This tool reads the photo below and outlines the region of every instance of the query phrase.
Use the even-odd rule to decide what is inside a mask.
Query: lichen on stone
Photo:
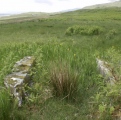
[[[11,74],[7,75],[5,79],[4,78],[4,83],[7,88],[10,89],[11,94],[13,94],[13,95],[18,101],[18,106],[20,107],[22,104],[22,97],[24,93],[22,89],[23,88],[25,84],[29,84],[31,79],[30,73],[29,75],[31,69],[35,62],[35,58],[32,56],[27,56],[29,57],[25,57],[19,61],[18,60],[14,66],[12,71],[13,71]]]

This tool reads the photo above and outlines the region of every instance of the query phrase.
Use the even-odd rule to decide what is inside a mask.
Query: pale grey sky
[[[82,8],[86,6],[97,4],[99,4],[111,2],[117,1],[119,0],[0,0],[0,14],[15,13],[32,12],[56,12],[64,10],[79,8]]]

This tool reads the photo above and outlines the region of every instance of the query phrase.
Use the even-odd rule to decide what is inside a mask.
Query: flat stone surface
[[[21,71],[25,72],[29,72],[29,70],[33,65],[35,61],[35,59],[32,55],[32,57],[28,56],[30,57],[25,57],[19,61],[17,61],[13,68],[13,72],[17,72]]]

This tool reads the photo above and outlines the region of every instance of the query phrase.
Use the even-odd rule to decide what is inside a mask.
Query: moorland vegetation
[[[95,120],[99,119],[106,120],[111,120],[119,111],[121,107],[121,95],[120,80],[121,68],[120,64],[121,44],[121,14],[120,16],[121,10],[120,8],[110,8],[106,9],[80,10],[60,14],[52,15],[47,18],[38,18],[33,20],[27,21],[24,20],[20,22],[16,21],[16,19],[10,19],[15,22],[7,22],[6,19],[4,23],[0,21],[0,120],[86,120],[90,119]],[[32,71],[33,77],[33,84],[31,87],[27,87],[26,89],[29,95],[23,102],[22,108],[18,108],[16,101],[12,97],[9,92],[4,86],[4,77],[10,73],[15,62],[21,59],[26,56],[34,56],[36,59],[36,64]],[[108,62],[111,68],[118,77],[118,82],[113,87],[107,84],[104,79],[97,70],[96,58],[99,58]]]

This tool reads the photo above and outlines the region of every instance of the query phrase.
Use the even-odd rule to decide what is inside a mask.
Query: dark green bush
[[[89,35],[99,35],[102,31],[103,33],[103,29],[101,27],[97,26],[93,26],[89,27],[88,31]]]
[[[111,39],[112,38],[118,33],[116,29],[113,29],[109,31],[106,35],[106,39]]]
[[[74,32],[74,28],[73,27],[69,27],[66,31],[66,35],[72,35]]]
[[[73,35],[77,34],[84,35],[98,35],[103,32],[103,29],[99,26],[72,26],[74,27],[70,27],[66,30],[65,34],[68,35]]]

